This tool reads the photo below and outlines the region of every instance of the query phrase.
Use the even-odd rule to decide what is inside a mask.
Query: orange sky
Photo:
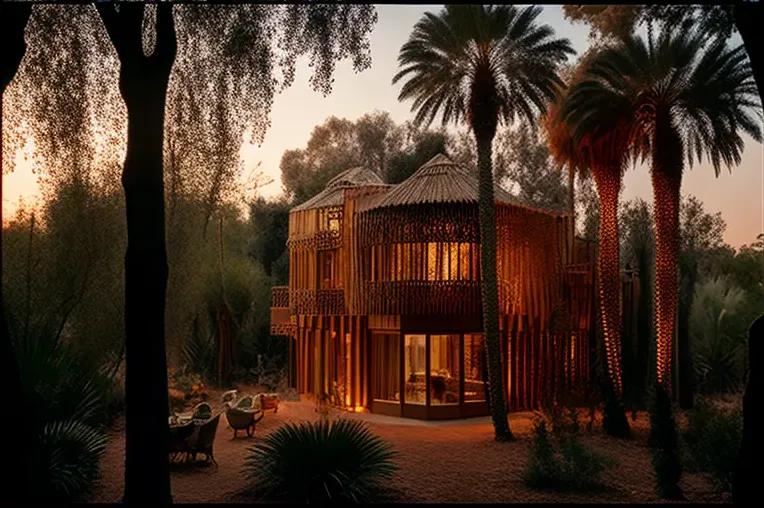
[[[306,58],[299,61],[294,86],[276,97],[271,114],[272,124],[261,147],[242,146],[242,156],[248,170],[261,161],[261,168],[274,182],[260,189],[261,195],[274,196],[281,192],[279,161],[284,150],[305,147],[313,128],[332,115],[355,120],[366,113],[375,110],[389,111],[394,120],[401,123],[411,118],[410,104],[396,101],[400,85],[391,86],[391,79],[397,70],[397,53],[409,35],[414,24],[425,11],[437,11],[441,6],[378,5],[379,21],[371,37],[373,67],[357,75],[348,61],[340,62],[337,67],[333,94],[326,98],[308,87],[309,71]],[[715,177],[712,167],[705,163],[685,172],[682,191],[696,196],[704,203],[707,212],[721,211],[727,224],[726,241],[736,247],[754,241],[759,233],[764,232],[764,147],[747,137],[741,166],[732,169],[732,175],[725,169],[719,178]],[[28,165],[21,164],[15,173],[3,176],[4,191],[3,210],[6,217],[15,210],[18,200],[33,201],[37,191],[36,178]],[[569,38],[579,54],[587,48],[588,27],[575,25],[564,20],[560,6],[545,6],[539,20],[551,25],[559,36]],[[652,202],[649,172],[643,167],[627,171],[623,199],[639,197]]]

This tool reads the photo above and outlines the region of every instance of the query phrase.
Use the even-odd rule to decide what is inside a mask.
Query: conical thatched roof
[[[420,168],[406,180],[392,188],[379,204],[378,208],[394,206],[418,204],[445,203],[478,203],[478,180],[476,176],[444,155],[438,154]],[[497,202],[514,203],[514,199],[509,193],[498,186],[494,186],[495,199]]]
[[[347,170],[337,175],[329,181],[325,189],[310,199],[292,209],[293,212],[342,205],[344,201],[344,189],[354,187],[368,185],[385,185],[381,179],[374,171],[361,167],[356,167]]]

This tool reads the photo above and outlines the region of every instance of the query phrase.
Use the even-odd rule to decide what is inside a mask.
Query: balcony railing
[[[476,281],[462,280],[452,281],[399,281],[365,282],[364,287],[366,312],[371,315],[385,315],[408,314],[414,315],[437,314],[475,315],[480,313],[481,307],[480,283]]]
[[[342,315],[346,314],[344,295],[344,289],[321,289],[317,290],[293,290],[290,294],[290,309],[292,314],[305,315]]]

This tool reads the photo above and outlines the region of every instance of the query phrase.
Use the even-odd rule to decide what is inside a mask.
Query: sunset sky
[[[441,6],[385,5],[378,7],[379,20],[371,36],[372,68],[359,74],[353,72],[350,62],[341,62],[337,68],[333,93],[327,98],[309,88],[307,58],[300,62],[294,85],[276,98],[271,115],[272,125],[261,147],[247,146],[242,151],[250,168],[261,162],[261,169],[275,181],[259,191],[266,196],[275,196],[281,192],[279,162],[282,154],[286,149],[304,148],[314,127],[332,115],[355,120],[364,114],[375,110],[388,111],[397,123],[411,118],[410,103],[399,103],[397,99],[401,84],[391,85],[391,79],[397,70],[397,53],[418,20],[425,11],[437,12]],[[726,241],[735,247],[753,242],[764,229],[764,148],[746,136],[746,146],[741,166],[732,169],[732,174],[725,170],[716,178],[712,167],[705,163],[686,171],[682,189],[684,194],[693,194],[703,201],[708,212],[721,211],[727,223]],[[21,196],[26,202],[33,201],[36,190],[35,175],[23,164],[15,173],[4,176],[4,193],[3,208],[6,216],[14,211]],[[545,6],[539,21],[552,25],[559,37],[568,37],[579,54],[587,49],[588,26],[572,24],[564,19],[560,6]],[[627,171],[623,199],[640,197],[652,202],[650,178],[645,166]],[[736,44],[741,41],[736,35],[732,42]]]

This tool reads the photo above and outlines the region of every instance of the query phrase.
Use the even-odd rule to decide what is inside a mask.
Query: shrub
[[[697,287],[690,314],[690,336],[692,341],[694,375],[700,392],[707,393],[731,393],[740,391],[745,377],[745,348],[747,323],[743,312],[746,299],[745,291],[731,284],[725,277],[706,281]]]
[[[393,461],[395,453],[390,445],[370,432],[362,421],[341,419],[331,422],[324,420],[318,422],[288,423],[278,428],[252,447],[246,463],[253,481],[253,491],[259,498],[269,501],[284,501],[292,503],[311,503],[342,502],[361,503],[379,500],[388,490],[387,481],[391,478],[396,467]]]
[[[742,410],[737,408],[731,409],[720,408],[702,399],[688,415],[689,427],[684,439],[689,457],[690,465],[695,471],[709,473],[718,489],[723,492],[731,492],[732,472],[737,460],[742,437],[743,417]]]
[[[98,475],[100,457],[108,440],[102,429],[106,422],[105,391],[110,385],[104,375],[99,373],[97,368],[82,359],[67,344],[56,344],[55,334],[45,327],[27,335],[23,345],[15,343],[27,413],[23,417],[24,432],[29,439],[28,453],[22,458],[20,465],[28,470],[28,477],[34,479],[34,488],[29,491],[30,500],[60,503],[81,501],[85,499]]]
[[[561,491],[580,491],[593,489],[601,486],[601,476],[605,469],[614,465],[612,460],[587,450],[578,439],[580,428],[576,411],[572,409],[565,411],[556,408],[543,415],[538,415],[534,424],[534,440],[525,474],[525,482],[536,489],[549,489]]]
[[[669,395],[661,385],[657,385],[653,394],[650,413],[651,430],[650,431],[649,444],[651,448],[653,465],[656,475],[656,492],[661,498],[672,499],[682,499],[683,495],[678,483],[682,473],[679,454],[676,425]]]

